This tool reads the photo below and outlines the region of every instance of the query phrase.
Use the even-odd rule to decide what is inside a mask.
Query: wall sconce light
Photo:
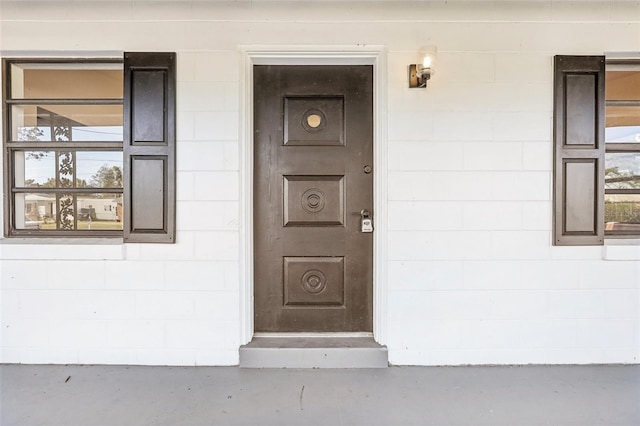
[[[427,82],[434,73],[434,68],[437,50],[436,46],[421,46],[419,54],[418,63],[409,65],[409,88],[426,88]]]

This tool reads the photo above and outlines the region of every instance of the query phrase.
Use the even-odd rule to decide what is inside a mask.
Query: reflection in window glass
[[[16,215],[19,215],[17,222],[17,229],[26,230],[51,230],[64,231],[87,230],[122,230],[123,208],[123,194],[96,193],[76,195],[69,194],[21,193],[15,195]]]
[[[16,225],[16,229],[38,230],[51,225],[55,230],[55,226],[57,207],[56,194],[30,193],[21,193],[15,195]]]
[[[122,169],[123,165],[123,155],[121,151],[14,151],[15,185],[19,187],[68,188],[123,188],[123,183]]]
[[[13,105],[12,109],[12,119],[13,125],[12,140],[24,142],[67,142],[71,141],[82,142],[121,142],[123,138],[123,114],[122,105]]]
[[[606,89],[606,100],[640,100],[640,72],[637,68],[629,65],[607,65],[605,91]]]
[[[123,176],[122,172],[123,162],[123,152],[101,151],[76,152],[77,170],[76,175],[78,180],[90,187],[99,188],[123,188]]]
[[[606,153],[605,158],[605,189],[640,189],[640,153],[632,152],[626,153]]]
[[[14,151],[15,185],[18,187],[56,187],[55,170],[55,164],[56,160],[54,151]]]
[[[636,106],[607,106],[606,111],[605,141],[609,143],[640,143],[640,107]]]
[[[56,99],[60,98],[79,99],[117,99],[122,97],[123,77],[122,64],[116,63],[60,63],[56,64],[36,63],[13,63],[11,67],[12,84],[11,89],[11,96],[15,99]]]
[[[640,143],[640,126],[619,126],[617,127],[607,127],[605,130],[605,141],[609,143]]]
[[[606,225],[605,229],[608,231],[636,231],[640,232],[640,194],[605,194],[605,221]]]
[[[77,197],[77,218],[78,216],[77,226],[79,230],[122,230],[122,220],[123,216],[122,201],[122,194],[92,194],[88,196],[84,195]]]

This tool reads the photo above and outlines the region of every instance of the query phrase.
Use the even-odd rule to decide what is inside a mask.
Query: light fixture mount
[[[427,82],[431,77],[431,69],[422,67],[418,64],[410,64],[409,67],[409,88],[426,88]]]

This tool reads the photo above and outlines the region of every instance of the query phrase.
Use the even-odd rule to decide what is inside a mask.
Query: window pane
[[[56,211],[56,198],[55,194],[47,194],[30,193],[26,194],[15,194],[16,229],[21,229],[38,230],[47,227],[55,229]]]
[[[631,152],[627,153],[606,153],[605,158],[605,189],[636,189],[640,188],[640,152]]]
[[[636,70],[616,70],[614,66],[607,66],[606,79],[606,100],[640,100],[640,71]]]
[[[77,196],[77,209],[78,213],[77,230],[122,230],[122,216],[123,218],[122,198],[122,194],[92,194],[88,196]]]
[[[640,106],[606,106],[606,118],[605,141],[611,143],[640,143]]]
[[[14,165],[15,187],[55,187],[55,170],[56,156],[54,151],[16,151],[14,154]]]
[[[74,188],[122,188],[123,184],[122,168],[123,164],[123,156],[122,151],[14,151],[14,174],[16,187]]]
[[[122,173],[123,163],[123,153],[110,151],[80,151],[76,153],[76,163],[77,165],[76,176],[79,182],[85,186],[97,188],[123,188],[123,177]]]
[[[58,64],[17,63],[11,65],[11,95],[13,99],[94,99],[98,98],[113,99],[123,98],[123,77],[122,64],[76,64],[72,63]]]
[[[123,138],[123,105],[13,105],[12,110],[12,141],[41,141],[58,142],[77,141],[81,142],[100,141],[112,141],[121,142]]]
[[[605,194],[605,220],[606,224],[605,229],[609,231],[633,231],[640,232],[640,194]]]
[[[16,224],[16,229],[23,230],[60,230],[64,231],[85,230],[122,230],[122,194],[106,194],[98,193],[82,195],[27,193],[25,194],[15,194]]]
[[[15,211],[16,229],[43,230],[74,230],[75,204],[73,195],[67,194],[57,194],[28,193],[24,194],[15,194]]]

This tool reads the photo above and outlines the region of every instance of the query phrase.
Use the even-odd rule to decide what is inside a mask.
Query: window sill
[[[636,261],[640,260],[640,239],[605,239],[605,244],[603,247],[603,259],[613,261]]]
[[[122,238],[0,238],[0,260],[124,260],[124,247]]]

